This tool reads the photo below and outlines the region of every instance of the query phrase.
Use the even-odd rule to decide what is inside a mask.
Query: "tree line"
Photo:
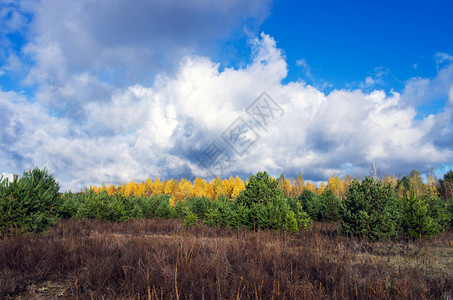
[[[248,180],[244,181],[237,175],[234,179],[231,175],[229,179],[222,179],[218,177],[208,181],[200,177],[196,177],[193,182],[184,178],[178,181],[177,179],[164,179],[162,180],[157,177],[153,181],[150,177],[145,181],[137,183],[133,181],[119,185],[102,183],[99,187],[95,185],[90,186],[89,189],[98,193],[105,190],[109,195],[136,196],[149,196],[166,194],[171,195],[172,202],[177,203],[193,196],[204,197],[214,200],[222,194],[234,200],[244,188]],[[349,175],[341,178],[335,174],[329,177],[326,183],[322,182],[317,186],[309,180],[304,180],[302,173],[299,173],[297,177],[288,179],[282,174],[276,179],[279,187],[284,193],[284,197],[297,197],[301,195],[303,191],[308,190],[320,196],[325,190],[330,190],[338,197],[342,199],[354,179],[358,179],[357,177],[353,178]],[[443,184],[443,179],[437,180],[432,170],[428,170],[425,181],[423,180],[421,172],[413,170],[407,175],[399,178],[395,175],[391,174],[386,176],[373,177],[374,179],[393,186],[401,196],[404,190],[402,186],[406,187],[408,183],[416,194],[423,195],[429,193],[438,193],[446,200],[450,198],[453,194],[452,188]]]
[[[59,193],[59,184],[47,170],[34,169],[23,173],[22,177],[14,176],[13,180],[0,179],[0,230],[2,236],[29,231],[39,232],[54,225],[60,219],[95,219],[117,221],[146,218],[182,218],[186,227],[196,226],[201,223],[211,226],[237,228],[285,230],[295,232],[310,227],[313,221],[326,222],[339,222],[339,234],[359,236],[373,240],[379,239],[409,237],[414,238],[434,236],[446,228],[453,227],[453,170],[448,171],[442,179],[437,180],[429,174],[425,183],[419,172],[413,171],[407,176],[400,178],[389,176],[382,178],[367,177],[361,180],[348,177],[341,179],[335,175],[329,178],[327,184],[316,187],[309,181],[304,181],[301,174],[295,179],[288,180],[282,175],[276,179],[265,172],[259,172],[243,182],[239,177],[226,179],[216,178],[209,182],[197,177],[192,184],[189,180],[147,180],[138,184],[132,182],[118,186],[112,184],[92,187],[78,193],[71,192]]]

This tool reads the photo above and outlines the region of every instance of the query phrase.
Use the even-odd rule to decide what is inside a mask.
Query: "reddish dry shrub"
[[[377,251],[378,245],[336,236],[336,225],[316,224],[313,230],[294,235],[278,232],[231,231],[200,226],[189,230],[184,229],[179,220],[144,220],[125,223],[116,223],[93,221],[62,221],[47,236],[27,235],[0,241],[0,297],[13,297],[27,293],[26,288],[28,284],[52,281],[66,283],[63,294],[68,297],[91,298],[106,298],[136,297],[158,299],[269,299],[298,298],[308,299],[383,298],[387,299],[414,298],[441,298],[452,294],[451,278],[429,278],[419,269],[406,269],[402,271],[369,261],[355,261],[351,255],[373,253]]]

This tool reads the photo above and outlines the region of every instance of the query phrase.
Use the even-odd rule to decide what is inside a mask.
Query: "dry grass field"
[[[300,299],[453,299],[453,231],[446,231],[432,240],[368,242],[354,238],[337,236],[337,224],[315,223],[313,228],[294,234],[283,232],[215,229],[202,225],[188,229],[184,228],[180,220],[158,220],[150,219],[123,223],[92,221],[62,221],[54,228],[44,234],[38,235],[31,234],[8,238],[0,241],[0,297],[8,299],[62,299],[67,298],[92,299]]]

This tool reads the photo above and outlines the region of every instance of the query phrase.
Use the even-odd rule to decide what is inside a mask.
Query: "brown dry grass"
[[[186,230],[178,220],[143,220],[118,223],[91,221],[63,221],[45,235],[25,235],[0,241],[0,297],[29,299],[78,298],[115,299],[119,298],[162,299],[331,299],[451,299],[453,292],[453,232],[445,232],[433,241],[387,242],[370,243],[353,238],[337,237],[335,224],[316,223],[314,228],[296,235],[279,232],[232,231],[201,226]]]

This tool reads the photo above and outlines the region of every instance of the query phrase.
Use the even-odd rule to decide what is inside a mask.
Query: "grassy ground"
[[[313,228],[296,235],[280,232],[231,231],[200,226],[190,229],[184,229],[180,220],[144,220],[119,223],[91,221],[63,221],[45,235],[26,235],[0,241],[0,298],[37,299],[76,298],[207,299],[286,299],[453,299],[453,231],[445,232],[431,241],[366,242],[355,238],[339,237],[336,233],[337,224],[317,223]]]

